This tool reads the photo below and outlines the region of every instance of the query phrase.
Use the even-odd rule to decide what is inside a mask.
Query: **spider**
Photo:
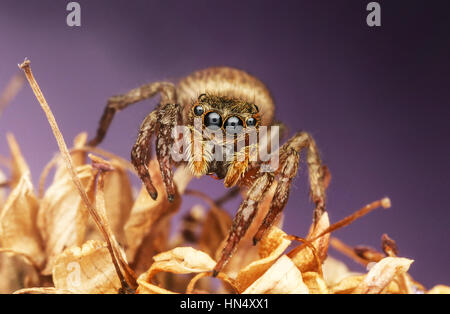
[[[131,160],[148,192],[154,200],[158,197],[148,170],[148,164],[151,158],[151,137],[156,136],[156,155],[169,201],[174,201],[175,194],[172,168],[187,163],[195,176],[212,175],[219,179],[223,179],[225,187],[248,187],[247,193],[235,216],[223,249],[213,272],[214,277],[220,272],[230,259],[240,240],[245,234],[257,212],[258,206],[272,185],[276,184],[275,192],[268,212],[253,239],[255,245],[272,225],[287,203],[292,180],[297,174],[301,151],[305,148],[309,176],[310,196],[315,205],[313,219],[316,223],[325,210],[324,169],[314,139],[307,132],[299,132],[294,135],[277,150],[279,158],[278,166],[272,171],[263,170],[264,160],[249,158],[249,145],[246,137],[238,136],[238,127],[244,130],[251,129],[258,134],[261,127],[274,125],[274,102],[266,86],[257,78],[241,70],[228,67],[213,67],[197,71],[182,79],[176,84],[168,82],[154,82],[131,90],[127,93],[109,98],[95,137],[88,144],[92,146],[98,145],[104,138],[115,113],[135,103],[159,94],[161,98],[158,106],[142,122],[136,142],[131,151]],[[223,161],[212,159],[202,150],[202,158],[194,160],[192,153],[187,160],[175,161],[171,156],[171,150],[176,140],[172,134],[172,129],[182,124],[193,130],[196,118],[201,123],[200,128],[204,130],[214,130],[225,133],[235,132],[232,142],[235,144],[244,138],[245,145],[238,151],[244,158]],[[200,145],[211,138],[206,135],[201,135]]]

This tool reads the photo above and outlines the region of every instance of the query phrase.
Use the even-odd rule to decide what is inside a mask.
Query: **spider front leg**
[[[91,139],[88,144],[90,146],[96,146],[102,142],[113,119],[116,112],[126,108],[131,105],[138,102],[152,97],[159,93],[161,94],[161,103],[176,103],[176,97],[175,88],[172,83],[164,82],[153,82],[155,83],[146,84],[140,87],[131,90],[126,94],[114,96],[109,98],[100,121],[95,138]]]
[[[305,132],[301,132],[296,134],[285,144],[280,148],[280,157],[281,163],[278,174],[278,182],[272,202],[271,206],[262,224],[253,239],[255,245],[261,239],[266,230],[270,228],[279,214],[284,208],[287,202],[289,196],[290,188],[293,178],[297,175],[300,153],[305,147],[307,151],[306,161],[308,166],[310,189],[310,196],[315,204],[315,208],[313,216],[313,222],[316,223],[325,211],[325,198],[324,171],[315,142],[309,134]]]
[[[242,203],[235,217],[224,248],[221,253],[221,256],[213,271],[213,276],[216,276],[228,262],[235,250],[239,242],[246,232],[254,218],[257,212],[259,204],[264,198],[265,194],[273,183],[274,177],[272,173],[266,172],[258,172],[257,177],[248,191],[245,199]]]
[[[149,173],[148,166],[151,156],[151,140],[154,133],[156,135],[157,159],[159,163],[162,177],[169,201],[172,202],[175,196],[175,187],[173,181],[173,174],[172,170],[173,162],[171,158],[171,151],[174,141],[172,137],[172,130],[178,123],[181,119],[181,107],[177,104],[161,105],[154,111],[145,118],[140,128],[139,134],[135,144],[131,152],[131,160],[136,169],[141,180],[144,184],[150,196],[156,201],[157,195],[157,191],[153,184]]]

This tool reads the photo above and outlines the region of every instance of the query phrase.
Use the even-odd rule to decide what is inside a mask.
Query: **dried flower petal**
[[[114,168],[114,171],[107,172],[104,179],[105,183],[104,187],[106,212],[109,223],[110,224],[114,234],[120,243],[125,243],[125,238],[124,227],[125,223],[128,219],[134,202],[131,185],[126,171],[121,164],[115,160],[111,160],[111,163]]]
[[[59,294],[57,295],[64,294],[73,294],[73,292],[69,290],[57,289],[56,289],[52,287],[41,287],[37,288],[27,288],[19,290],[14,292],[14,294]]]
[[[199,248],[203,251],[211,255],[211,256],[215,256],[217,249],[221,244],[224,240],[228,233],[232,223],[232,219],[228,213],[224,210],[218,207],[212,207],[208,212],[204,221],[202,230],[199,241]]]
[[[210,276],[212,276],[212,272],[207,272],[203,273],[200,273],[195,276],[192,279],[189,283],[186,289],[186,294],[189,294],[196,293],[197,289],[195,289],[195,286],[199,279]],[[228,284],[228,286],[230,286],[234,293],[238,293],[237,289],[235,287],[235,282],[224,273],[220,272],[217,276],[217,278],[222,280],[223,282]],[[212,289],[207,289],[210,290]]]
[[[30,170],[28,165],[25,160],[22,154],[19,146],[13,134],[7,133],[6,135],[11,154],[11,172],[10,185],[11,189],[15,188],[19,181],[22,176],[27,173],[30,177],[30,181],[31,179]]]
[[[353,292],[361,283],[364,279],[366,275],[352,275],[354,276],[350,276],[346,277],[340,281],[337,285],[332,286],[330,289],[333,294],[346,294],[353,293]]]
[[[88,135],[87,132],[82,132],[76,136],[73,142],[73,147],[71,150],[71,156],[74,167],[78,167],[86,164],[86,152],[78,150],[86,145]],[[63,177],[69,175],[67,167],[62,158],[57,158],[57,166],[54,177],[54,181],[57,181]]]
[[[431,289],[428,292],[427,290],[427,294],[450,294],[450,288],[449,286],[441,285],[437,285]]]
[[[0,249],[0,294],[10,293],[14,291],[25,287],[39,284],[39,276],[37,271],[35,267],[30,265],[30,261],[23,255],[12,252]],[[12,253],[14,255],[9,256],[8,252]]]
[[[38,202],[34,194],[33,187],[28,173],[25,173],[20,179],[17,185],[10,194],[0,215],[0,243],[2,248],[10,249],[16,252],[23,254],[31,259],[35,265],[42,265],[45,258],[43,253],[42,244],[38,229],[36,225],[36,221],[38,208]]]
[[[137,293],[175,293],[168,290],[157,286],[151,283],[152,279],[157,273],[164,272],[168,272],[178,274],[185,274],[207,272],[211,271],[214,267],[216,263],[210,256],[205,253],[190,247],[179,247],[159,254],[153,257],[154,262],[148,271],[140,276],[138,279],[138,286]]]
[[[293,262],[285,255],[283,255],[260,277],[243,292],[243,294],[308,294],[309,290],[303,281],[301,273]]]
[[[125,253],[117,241],[112,230],[107,218],[107,214],[105,204],[105,186],[104,182],[105,172],[115,170],[111,164],[111,163],[99,157],[89,154],[89,157],[92,161],[93,167],[99,171],[97,186],[96,201],[96,206],[95,210],[96,216],[96,220],[100,228],[102,234],[106,241],[108,249],[112,259],[113,264],[122,286],[120,293],[133,293],[137,287],[136,276],[134,272],[130,267],[126,259]]]
[[[307,236],[307,240],[313,239],[316,238],[314,241],[311,242],[316,251],[318,260],[318,262],[312,250],[308,245],[304,244],[301,245],[289,252],[288,255],[297,266],[302,273],[310,271],[317,271],[321,272],[321,265],[326,257],[327,255],[329,239],[330,235],[326,234],[318,239],[316,237],[329,227],[330,223],[329,222],[328,213],[326,212],[322,214],[322,215],[316,225],[311,227],[312,228]],[[320,261],[320,265],[316,264]]]
[[[139,286],[138,287],[136,293],[139,294],[176,294],[176,292],[171,291],[157,286],[147,282],[142,278],[145,278],[146,274],[144,273],[138,278],[137,282]]]
[[[171,203],[168,201],[163,182],[161,176],[158,163],[156,160],[152,160],[149,165],[149,171],[158,193],[158,198],[155,200],[151,199],[145,187],[143,186],[132,208],[129,219],[125,225],[125,233],[127,245],[126,253],[129,261],[133,262],[145,237],[155,228],[155,224],[157,224],[163,220],[163,218],[171,215],[178,210],[180,203],[180,199],[179,195],[175,197],[175,200]]]
[[[356,275],[360,275],[359,273],[351,272],[346,265],[342,262],[332,257],[328,256],[325,260],[322,266],[323,273],[323,277],[328,286],[333,286],[338,284],[342,280],[347,277]]]
[[[263,274],[273,265],[275,261],[286,249],[290,245],[291,241],[286,238],[287,235],[280,229],[276,227],[272,227],[260,241],[260,250],[262,258],[251,263],[242,269],[238,274],[236,280],[236,288],[241,292],[245,290],[256,280]]]
[[[323,278],[319,273],[315,272],[305,272],[307,273],[302,273],[302,275],[303,281],[308,288],[310,294],[327,294],[329,293],[326,282],[325,282]]]
[[[180,274],[194,273],[201,272],[211,271],[214,267],[216,263],[210,256],[203,252],[190,247],[177,247],[176,249],[161,253],[153,257],[154,261],[150,269],[149,278],[158,272],[162,271]]]
[[[42,273],[46,275],[51,274],[54,260],[65,248],[73,246],[79,246],[84,242],[87,223],[89,216],[86,207],[73,183],[72,178],[65,171],[65,175],[58,176],[47,190],[41,202],[37,219],[38,226],[45,244],[45,251],[47,258],[47,264]],[[91,165],[84,165],[76,169],[77,174],[92,202],[94,195],[94,177]]]
[[[56,289],[68,290],[74,293],[105,293],[116,294],[122,286],[117,275],[105,242],[95,241],[92,240],[85,243],[80,247],[73,247],[66,250],[56,258],[53,270],[53,280]]]
[[[384,288],[386,288],[396,275],[399,275],[407,272],[413,260],[405,258],[395,257],[386,257],[372,267],[369,272],[355,290],[354,293],[372,294],[381,293]]]

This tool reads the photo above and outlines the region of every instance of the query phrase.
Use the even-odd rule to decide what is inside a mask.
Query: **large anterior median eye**
[[[224,124],[224,127],[227,133],[236,134],[242,131],[243,126],[243,122],[242,121],[239,117],[233,116],[227,119]]]
[[[213,130],[215,130],[221,128],[222,124],[222,119],[220,115],[218,113],[214,112],[210,112],[206,114],[204,118],[204,125],[209,128]]]

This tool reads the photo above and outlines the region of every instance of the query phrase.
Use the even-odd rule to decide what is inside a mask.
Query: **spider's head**
[[[225,96],[219,96],[211,94],[201,94],[191,107],[188,117],[188,123],[195,134],[201,134],[196,143],[194,135],[191,147],[198,145],[203,148],[196,150],[201,156],[196,157],[194,152],[190,164],[194,175],[199,176],[206,174],[213,174],[220,179],[225,176],[229,164],[230,158],[234,158],[234,154],[240,152],[243,146],[249,146],[251,134],[258,131],[260,120],[259,110],[257,106],[242,100]]]
[[[191,108],[189,120],[193,125],[195,118],[201,119],[203,129],[206,129],[212,131],[216,131],[220,129],[227,134],[239,135],[245,128],[257,128],[260,122],[259,111],[258,107],[254,104],[249,103],[241,100],[224,96],[217,96],[210,94],[201,94]]]

